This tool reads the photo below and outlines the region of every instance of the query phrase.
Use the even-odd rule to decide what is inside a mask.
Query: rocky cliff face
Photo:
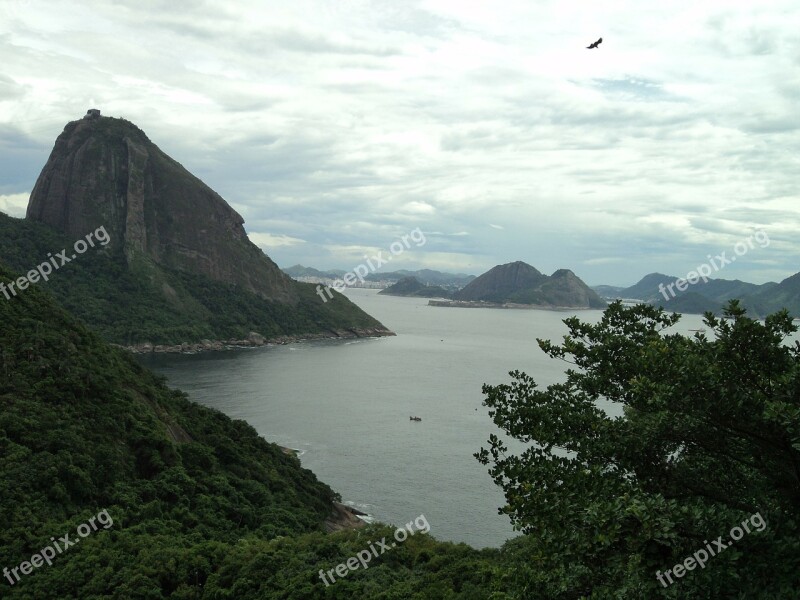
[[[454,295],[455,300],[497,302],[580,308],[604,308],[607,304],[570,270],[564,269],[557,270],[552,276],[544,275],[532,266],[520,261],[497,266],[480,276]]]
[[[203,275],[220,282],[235,284],[270,300],[294,305],[298,298],[293,283],[245,234],[242,217],[214,191],[163,152],[137,127],[126,120],[107,117],[96,117],[70,122],[58,138],[32,193],[26,218],[49,224],[76,240],[104,225],[111,238],[109,249],[123,251],[130,265],[139,261]]]

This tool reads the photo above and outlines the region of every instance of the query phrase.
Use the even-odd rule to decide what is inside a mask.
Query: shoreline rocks
[[[348,529],[358,529],[366,526],[366,522],[359,517],[369,515],[339,502],[334,502],[331,513],[324,523],[325,528],[328,533]]]
[[[267,338],[257,332],[250,332],[246,339],[214,340],[203,339],[198,342],[192,343],[185,342],[180,344],[168,345],[154,344],[150,342],[144,342],[130,346],[111,344],[136,354],[165,353],[179,354],[177,353],[192,354],[213,351],[220,351],[243,348],[251,348],[272,345],[284,345],[296,342],[323,339],[344,339],[367,338],[396,336],[394,332],[385,329],[373,328],[362,329],[356,328],[352,329],[339,329],[322,332],[282,336]]]

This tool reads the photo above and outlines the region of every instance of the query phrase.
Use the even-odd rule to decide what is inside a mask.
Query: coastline
[[[366,526],[367,521],[362,518],[371,516],[352,507],[334,500],[330,513],[324,522],[325,531],[329,533],[347,529],[358,529]],[[278,445],[281,451],[290,456],[300,459],[300,454],[298,450]]]
[[[328,533],[349,529],[358,529],[366,526],[368,523],[359,517],[363,516],[365,517],[369,515],[342,503],[334,501],[332,511],[328,517],[324,522],[324,527]]]
[[[389,337],[397,335],[388,329],[372,328],[355,328],[351,329],[340,329],[323,332],[281,336],[267,338],[256,332],[250,332],[246,339],[215,340],[204,339],[193,343],[184,342],[180,344],[170,345],[154,344],[150,342],[144,342],[128,346],[116,344],[110,344],[115,347],[127,350],[134,354],[148,354],[177,353],[192,354],[215,351],[222,351],[234,349],[259,347],[273,345],[284,345],[297,342],[324,339],[347,339]]]
[[[537,304],[505,303],[482,301],[437,300],[429,300],[428,306],[441,307],[472,308],[514,309],[520,310],[540,310],[563,311],[586,310],[602,310],[604,309],[585,306],[575,307]]]

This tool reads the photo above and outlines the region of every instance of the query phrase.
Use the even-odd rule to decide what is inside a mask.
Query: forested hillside
[[[165,267],[149,268],[147,261],[137,261],[133,269],[129,266],[121,250],[98,245],[53,272],[48,281],[36,284],[48,289],[63,307],[89,325],[107,341],[125,345],[131,345],[148,341],[154,344],[179,344],[185,341],[243,339],[253,330],[267,337],[321,333],[331,335],[335,332],[388,333],[382,325],[337,292],[329,302],[322,302],[311,284],[292,282],[297,294],[297,302],[294,306],[264,298],[239,286],[210,279],[202,275]],[[0,261],[23,275],[66,247],[70,249],[76,241],[46,225],[28,220],[12,218],[0,213]]]
[[[413,598],[416,590],[454,590],[438,597],[485,598],[496,552],[481,553],[463,545],[441,544],[420,533],[348,578],[326,589],[317,572],[331,569],[386,533],[386,527],[324,535],[322,525],[338,495],[276,446],[262,439],[249,425],[193,403],[182,392],[169,390],[161,379],[140,366],[128,353],[112,348],[57,306],[46,292],[33,286],[9,300],[0,297],[0,516],[0,566],[13,569],[66,533],[72,534],[93,516],[105,510],[113,521],[53,558],[16,582],[12,572],[0,582],[0,597],[25,599],[102,598],[134,599],[187,598],[375,598]],[[17,276],[0,266],[0,282],[7,285]]]

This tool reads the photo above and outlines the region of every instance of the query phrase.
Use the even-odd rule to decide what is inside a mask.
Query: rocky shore
[[[327,532],[339,531],[346,529],[357,529],[365,526],[366,522],[359,517],[368,515],[351,507],[338,502],[334,502],[332,512],[326,520],[324,525]]]
[[[397,335],[393,332],[385,329],[373,328],[365,329],[352,329],[330,330],[325,332],[301,334],[292,336],[282,336],[271,338],[267,338],[256,332],[250,332],[247,338],[243,339],[219,340],[209,340],[205,339],[195,343],[183,343],[175,345],[159,345],[146,342],[130,346],[117,346],[136,354],[163,353],[184,353],[191,354],[210,351],[220,351],[241,348],[248,348],[272,345],[283,345],[303,341],[321,339],[345,339],[392,336]]]
[[[365,526],[367,522],[361,517],[369,517],[368,514],[340,502],[334,501],[332,507],[331,511],[324,523],[325,530],[329,533],[346,529],[357,529]],[[284,453],[299,459],[299,451],[288,447],[278,446]]]

